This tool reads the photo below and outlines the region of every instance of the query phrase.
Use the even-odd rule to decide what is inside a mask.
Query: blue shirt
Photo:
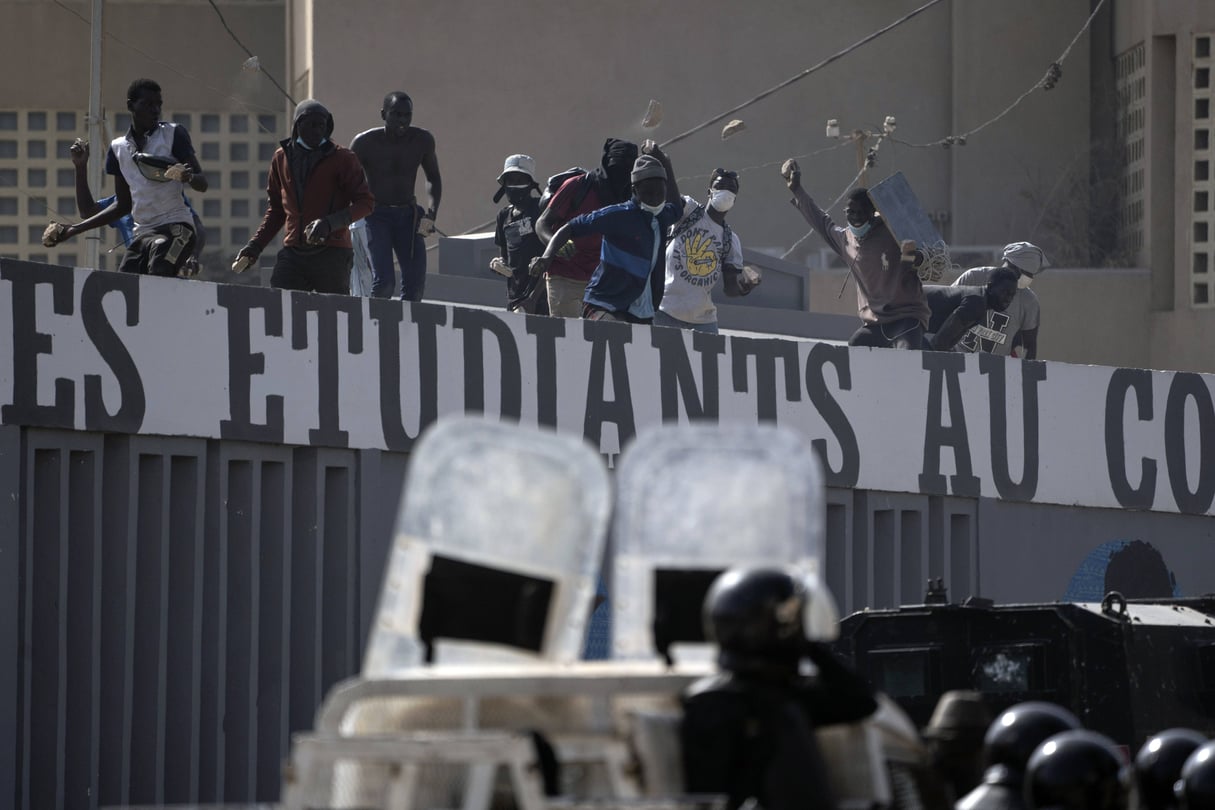
[[[118,231],[123,241],[124,246],[129,247],[134,236],[135,224],[132,216],[127,214],[109,225]],[[193,217],[196,233],[196,244],[200,244],[203,238],[202,233],[201,221],[189,201],[183,193],[183,200]],[[115,202],[116,196],[112,195],[96,201],[100,209],[105,209]],[[196,255],[202,251],[196,250]]]
[[[650,288],[655,269],[660,269],[656,277],[661,280],[664,255],[662,245],[664,233],[683,216],[683,199],[677,203],[668,202],[660,213],[654,216],[641,209],[635,200],[603,208],[574,218],[568,224],[572,238],[598,233],[603,237],[600,262],[587,285],[584,302],[612,312],[627,311],[639,318],[653,318],[653,300]]]
[[[132,217],[129,213],[109,225],[118,231],[123,241],[124,245],[129,247],[134,235],[134,222]],[[97,204],[102,210],[108,207],[116,200],[116,196],[112,195],[103,199],[97,200]]]

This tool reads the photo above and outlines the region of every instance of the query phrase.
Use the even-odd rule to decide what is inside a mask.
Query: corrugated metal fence
[[[274,801],[291,731],[311,727],[315,709],[329,685],[357,671],[405,472],[404,454],[0,427],[0,483],[11,496],[0,503],[0,748],[0,804],[26,808],[89,808],[115,804]],[[924,496],[831,490],[828,499],[827,578],[844,611],[919,601],[928,575],[945,576],[955,594],[976,590],[975,502]]]

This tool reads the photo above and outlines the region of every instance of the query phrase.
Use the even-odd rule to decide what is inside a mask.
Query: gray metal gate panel
[[[868,491],[853,491],[854,505],[852,511],[852,543],[844,555],[844,595],[836,594],[846,612],[865,608],[887,608],[922,602],[928,578],[942,578],[952,594],[964,596],[978,591],[976,501],[960,498]]]
[[[95,435],[53,431],[29,431],[24,440],[23,455],[21,567],[24,584],[20,603],[22,667],[21,708],[21,739],[18,763],[20,791],[26,807],[86,807],[89,796],[95,793],[100,704],[91,697],[99,692],[100,620],[98,613],[100,569],[96,564],[101,555],[102,437]]]
[[[274,801],[291,731],[312,727],[314,711],[331,684],[357,671],[378,595],[408,458],[405,454],[149,436],[109,435],[25,428],[0,428],[0,479],[17,497],[0,509],[0,561],[0,592],[10,608],[0,626],[0,638],[15,652],[0,669],[0,764],[0,789],[24,808],[89,808],[113,804]],[[925,578],[943,575],[955,596],[978,591],[976,502],[960,499],[828,489],[825,576],[844,612],[920,600]]]
[[[23,808],[92,808],[102,804],[275,800],[291,731],[310,727],[325,689],[356,671],[363,643],[360,584],[360,468],[358,452],[158,437],[12,428],[0,436],[3,478],[20,500],[0,516],[18,543],[0,545],[15,562],[4,570],[14,608],[5,631],[15,651],[1,708],[13,713],[0,752],[13,767],[9,792]]]
[[[826,582],[836,600],[841,613],[845,615],[859,609],[854,600],[854,590],[851,586],[851,568],[854,563],[853,520],[854,490],[828,487],[826,491],[825,540],[823,567]]]
[[[8,494],[12,497],[0,497],[0,804],[10,806],[18,793],[18,753],[21,747],[20,698],[22,688],[20,644],[22,636],[21,621],[21,577],[20,564],[22,547],[21,524],[22,432],[20,428],[0,425],[0,495]]]

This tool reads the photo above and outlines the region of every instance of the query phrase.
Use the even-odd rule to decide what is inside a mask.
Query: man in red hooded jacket
[[[321,103],[311,99],[300,102],[295,111],[291,138],[282,141],[271,162],[267,190],[269,203],[261,224],[251,241],[237,255],[238,264],[243,260],[255,261],[279,230],[285,228],[282,248],[277,255],[271,278],[271,287],[327,293],[349,294],[353,251],[348,225],[367,216],[374,207],[374,198],[368,187],[363,169],[354,153],[330,140],[334,127],[332,115]]]

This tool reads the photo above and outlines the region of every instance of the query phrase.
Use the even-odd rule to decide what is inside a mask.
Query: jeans
[[[134,238],[127,248],[119,267],[119,271],[162,276],[176,276],[193,253],[197,235],[192,227],[183,223],[169,223],[146,229]]]
[[[393,263],[394,252],[401,269],[401,299],[411,301],[422,301],[426,277],[426,248],[424,238],[417,233],[418,218],[424,213],[423,209],[415,205],[397,207],[377,206],[365,221],[368,249],[372,266],[373,281],[371,296],[383,298],[393,297],[396,286],[396,276]]]
[[[923,328],[919,321],[914,318],[905,318],[883,324],[867,323],[858,329],[848,341],[848,345],[887,348],[918,350],[922,349]]]

